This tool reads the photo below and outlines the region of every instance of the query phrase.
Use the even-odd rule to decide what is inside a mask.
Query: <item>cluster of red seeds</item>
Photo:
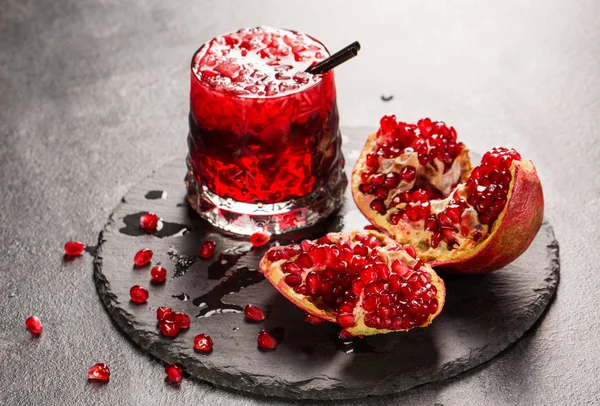
[[[156,314],[158,322],[158,327],[161,332],[161,334],[167,337],[175,337],[181,329],[188,329],[190,326],[190,317],[186,314],[182,312],[176,312],[167,307],[158,307]]]
[[[361,297],[365,324],[369,327],[394,330],[407,329],[424,323],[438,309],[437,292],[435,286],[431,284],[431,274],[421,270],[423,263],[419,260],[412,270],[399,260],[394,261],[389,268],[383,261],[378,250],[381,245],[380,241],[374,236],[358,234],[350,245],[344,242],[334,243],[324,237],[318,240],[316,244],[306,240],[299,244],[269,251],[267,257],[270,261],[287,260],[281,266],[282,272],[286,274],[284,281],[297,293],[321,299],[326,306],[336,310],[338,324],[346,329],[356,324],[355,309]],[[397,245],[397,250],[405,250],[414,258],[416,254],[413,247]]]
[[[505,207],[507,200],[507,196],[512,178],[510,170],[513,161],[522,159],[519,153],[512,149],[500,147],[487,152],[482,159],[482,163],[472,171],[471,175],[467,182],[468,195],[467,202],[477,210],[480,222],[484,224],[492,224]]]
[[[416,167],[409,165],[405,166],[401,172],[382,173],[378,171],[381,159],[394,159],[402,154],[417,152],[420,165],[432,164],[437,157],[443,164],[445,172],[451,168],[453,162],[462,150],[462,144],[456,142],[456,132],[453,127],[448,127],[442,122],[433,122],[427,118],[421,120],[416,124],[397,122],[396,117],[392,116],[384,116],[381,120],[378,135],[384,142],[378,142],[376,151],[367,155],[366,162],[369,169],[361,173],[361,183],[359,189],[361,193],[375,196],[376,199],[372,201],[371,208],[383,215],[387,212],[388,208],[385,203],[390,191],[394,190],[403,182],[410,184],[416,179]],[[411,218],[415,217],[424,218],[428,216],[427,209],[419,210],[408,209],[407,217]],[[396,195],[389,206],[394,207],[401,201],[402,197]],[[406,202],[416,201],[420,199],[404,196]],[[401,215],[395,215],[395,219],[399,220]]]

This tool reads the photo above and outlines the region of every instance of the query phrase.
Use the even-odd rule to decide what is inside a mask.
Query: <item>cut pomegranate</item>
[[[250,304],[249,304],[245,306],[244,311],[244,315],[247,320],[256,321],[262,321],[265,319],[265,315],[261,308],[257,306]]]
[[[139,286],[140,285],[134,285],[130,290],[130,297],[132,302],[141,304],[146,302],[149,296],[149,295],[148,291],[144,288]]]
[[[168,384],[177,386],[181,384],[183,374],[183,370],[181,366],[174,364],[170,364],[172,365],[168,365],[165,369],[166,376],[166,380]]]
[[[455,129],[427,119],[420,120],[416,125],[396,121],[394,116],[386,116],[381,121],[381,127],[377,133],[370,135],[353,171],[352,188],[355,203],[373,225],[400,243],[413,245],[419,257],[433,266],[464,273],[483,273],[498,269],[514,260],[527,249],[541,225],[544,205],[541,185],[532,161],[526,161],[513,149],[495,148],[485,154],[480,165],[473,169],[465,145],[457,142]],[[376,188],[387,187],[380,177],[387,179],[393,173],[399,173],[402,182],[388,182],[385,198]]]
[[[102,363],[97,363],[88,369],[88,380],[104,381],[105,382],[109,380],[110,376],[110,369],[106,364]]]
[[[149,233],[156,231],[158,224],[159,219],[157,215],[153,213],[148,213],[140,216],[140,227],[145,231]]]
[[[445,290],[443,282],[431,268],[413,256],[413,247],[400,245],[377,231],[366,230],[349,233],[331,233],[315,241],[312,245],[304,244],[306,251],[299,254],[286,253],[286,247],[274,247],[261,259],[260,270],[279,291],[297,306],[316,317],[337,323],[354,335],[371,335],[427,326],[441,312],[445,299]],[[305,254],[312,260],[309,266],[300,266],[297,261]],[[280,255],[268,255],[274,251],[281,251]],[[271,257],[279,257],[278,261],[270,261]]]
[[[36,335],[37,335],[41,334],[43,328],[42,324],[40,320],[37,316],[31,316],[26,319],[26,320],[25,324],[27,329],[32,333]]]
[[[135,266],[140,267],[142,267],[148,264],[151,260],[153,256],[153,252],[151,249],[145,248],[140,250],[135,254],[134,258],[134,262]]]
[[[86,244],[76,241],[69,241],[65,243],[64,247],[64,251],[66,255],[71,256],[77,256],[81,255],[84,251],[86,247]]]
[[[258,348],[262,350],[271,350],[275,349],[277,345],[277,341],[276,340],[271,334],[264,330],[262,330],[259,334],[257,340]]]
[[[200,249],[199,254],[200,258],[206,260],[212,258],[214,254],[216,246],[215,242],[211,240],[206,240],[202,245]]]
[[[167,272],[165,268],[161,266],[156,266],[151,269],[151,276],[154,281],[160,283],[164,282],[166,278]]]
[[[250,241],[254,248],[255,247],[259,247],[263,246],[269,242],[271,237],[271,233],[266,231],[260,231],[253,233],[250,237]]]
[[[213,342],[210,336],[206,334],[198,334],[194,339],[194,349],[197,351],[206,353],[211,351],[213,347]]]
[[[326,321],[309,313],[307,313],[306,312],[304,321],[309,324],[314,325],[320,325],[324,323]]]

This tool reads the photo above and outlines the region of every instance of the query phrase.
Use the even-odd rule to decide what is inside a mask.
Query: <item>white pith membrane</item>
[[[480,216],[474,205],[469,203],[467,183],[472,173],[472,167],[466,146],[454,160],[449,170],[444,174],[444,164],[437,159],[424,165],[420,164],[417,153],[410,148],[395,158],[378,157],[379,165],[377,173],[401,172],[408,165],[416,167],[416,177],[412,182],[401,181],[399,185],[390,191],[384,202],[388,210],[382,215],[370,205],[377,199],[374,195],[361,192],[359,188],[364,182],[360,174],[373,169],[367,165],[367,155],[374,153],[383,142],[389,141],[390,134],[375,134],[370,135],[353,171],[352,180],[352,189],[355,201],[361,210],[374,225],[402,244],[411,244],[416,248],[418,257],[427,262],[441,259],[451,261],[465,256],[466,251],[471,252],[495,231],[495,225],[500,224],[504,214],[504,209],[511,196],[515,171],[517,164],[527,170],[534,170],[533,164],[529,161],[513,160],[509,168],[504,168],[510,175],[509,181],[504,183],[505,199],[497,218],[487,223],[480,221]],[[395,214],[404,211],[410,204],[405,202],[393,203],[394,197],[405,191],[410,191],[416,187],[433,187],[445,197],[440,199],[426,199],[425,205],[430,205],[430,214],[423,219],[412,220],[405,215],[396,214],[400,219],[395,225],[391,220]],[[448,226],[445,231],[450,244],[442,236],[436,244],[432,240],[435,233],[426,229],[425,222],[431,215],[439,219],[439,214],[452,207],[459,208],[462,212],[457,223],[453,223],[454,231]],[[515,151],[501,148],[493,151],[500,155],[506,155],[508,150],[518,155]],[[480,193],[486,192],[488,186],[477,186]]]
[[[350,233],[329,233],[326,237],[331,243],[324,243],[321,239],[311,242],[304,240],[298,254],[289,247],[272,247],[260,262],[260,270],[273,285],[291,301],[308,313],[328,321],[337,322],[352,335],[369,335],[387,333],[394,331],[405,331],[415,327],[426,327],[441,312],[445,299],[445,288],[443,282],[431,267],[412,257],[406,250],[411,248],[397,243],[392,239],[376,231],[361,230]],[[337,266],[336,274],[352,279],[352,286],[345,288],[347,291],[358,292],[356,300],[350,313],[344,313],[340,307],[334,308],[327,305],[320,294],[315,295],[299,293],[286,282],[286,277],[291,274],[283,272],[284,264],[291,262],[296,263],[300,255],[311,256],[310,249],[314,247],[334,246],[338,248],[346,245],[353,250],[355,256],[362,256],[366,259],[382,263],[390,271],[385,280],[379,273],[376,279],[369,278],[367,273],[373,269],[366,266],[351,274],[350,269],[355,269],[349,264]],[[307,277],[312,273],[319,274],[321,284],[325,281],[323,274],[333,264],[327,260],[322,263],[314,263],[300,272],[301,283],[297,286],[308,286]],[[377,305],[366,312],[363,306],[368,295],[374,295],[368,284],[374,284],[382,288],[378,294]],[[381,320],[385,318],[390,319],[390,325],[383,327],[374,325],[373,313]],[[275,257],[275,250],[284,255],[285,250],[292,250],[289,257],[271,261],[269,257]],[[366,256],[355,254],[354,249],[358,244],[369,251]],[[412,291],[412,299],[404,300],[406,287],[417,287]],[[351,315],[352,323],[340,323],[339,315]],[[393,307],[391,316],[385,313],[388,309],[381,310],[380,307]],[[371,321],[365,325],[365,313],[371,313]],[[384,304],[383,295],[389,295],[390,302]],[[370,238],[370,247],[362,243]],[[341,254],[333,260],[340,263]],[[420,280],[414,285],[416,278],[425,278]],[[393,265],[398,259],[402,264]],[[386,317],[379,317],[381,311]],[[403,288],[397,288],[401,282]]]

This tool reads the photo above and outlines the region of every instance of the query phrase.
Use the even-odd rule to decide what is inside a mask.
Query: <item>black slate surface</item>
[[[443,276],[447,286],[447,301],[444,311],[428,329],[370,337],[346,345],[336,338],[337,329],[331,322],[317,327],[304,324],[302,312],[280,295],[257,270],[258,262],[268,247],[253,250],[246,239],[225,236],[198,217],[187,205],[182,180],[186,168],[182,158],[166,164],[133,188],[116,209],[102,234],[95,268],[96,286],[105,305],[118,326],[136,343],[164,362],[181,364],[188,374],[219,386],[257,394],[299,399],[341,399],[396,393],[424,383],[446,379],[485,362],[522,336],[540,316],[554,295],[559,277],[558,245],[551,226],[546,222],[530,248],[518,260],[501,270],[485,276]],[[348,188],[341,212],[316,227],[280,237],[282,243],[305,238],[316,238],[330,231],[349,231],[362,228],[367,222],[358,211]],[[190,330],[179,334],[175,339],[162,337],[157,328],[155,309],[165,305],[194,317]],[[168,270],[167,283],[159,285],[150,283],[150,265],[139,269],[133,267],[132,257],[140,248],[151,248],[154,253],[152,265],[159,263]],[[275,351],[267,353],[257,350],[256,337],[261,329],[281,331],[284,339]],[[163,227],[152,236],[139,229],[139,215],[153,211],[163,219]],[[247,323],[239,312],[249,302],[266,310],[268,316],[264,323]],[[208,333],[216,344],[209,356],[195,353],[192,345],[194,335]],[[145,286],[151,294],[148,303],[141,305],[129,302],[129,289],[134,285]],[[200,245],[207,238],[218,243],[213,260],[202,260],[197,256]],[[348,154],[360,147],[363,136],[359,131],[347,129],[345,150]],[[155,190],[166,191],[167,199],[151,199]]]
[[[383,113],[392,112],[409,121],[425,116],[449,122],[472,150],[483,151],[497,144],[511,145],[537,165],[544,189],[547,215],[560,242],[561,280],[552,305],[537,324],[511,347],[483,365],[451,379],[414,388],[401,394],[338,402],[333,404],[382,406],[413,405],[579,405],[600,403],[600,346],[600,313],[597,308],[600,231],[594,225],[600,200],[598,123],[600,86],[600,3],[595,1],[477,1],[450,0],[445,2],[388,1],[334,0],[275,1],[199,0],[192,2],[155,0],[6,0],[0,3],[0,322],[0,405],[215,405],[271,406],[324,404],[252,396],[186,380],[178,390],[164,384],[163,366],[120,332],[96,295],[90,254],[64,264],[61,245],[73,237],[92,244],[123,195],[156,168],[184,155],[189,104],[189,59],[198,45],[216,35],[239,27],[267,24],[296,28],[315,35],[333,49],[339,49],[356,39],[362,44],[361,54],[336,70],[341,125],[373,129]],[[109,364],[113,375],[108,386],[89,385],[85,375],[88,367],[99,360]],[[24,319],[37,313],[46,327],[41,337],[34,341],[24,327]],[[383,103],[381,95],[392,95],[395,99]]]

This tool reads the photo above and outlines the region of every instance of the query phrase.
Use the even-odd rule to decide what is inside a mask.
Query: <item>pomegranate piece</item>
[[[211,240],[206,240],[202,245],[200,249],[199,254],[200,258],[206,260],[212,258],[214,254],[216,246],[215,242]]]
[[[541,185],[534,166],[513,149],[499,147],[485,153],[479,166],[472,168],[465,144],[457,142],[455,130],[442,123],[424,119],[415,124],[397,122],[393,115],[382,118],[379,132],[370,135],[353,171],[352,186],[354,200],[361,211],[373,225],[400,243],[413,245],[421,259],[433,266],[461,273],[485,273],[501,268],[515,259],[526,250],[542,225],[544,200]],[[387,187],[385,197],[377,188]],[[401,181],[397,183],[395,173],[400,173]],[[376,168],[372,156],[378,156]]]
[[[190,318],[188,315],[182,312],[173,312],[172,316],[174,321],[179,329],[187,329],[189,328],[191,323]]]
[[[65,243],[64,247],[64,251],[66,255],[71,256],[77,256],[81,255],[84,251],[86,247],[86,244],[76,241],[69,241]]]
[[[198,334],[194,339],[194,347],[195,351],[202,352],[206,353],[211,351],[213,348],[213,342],[210,336],[206,334]]]
[[[25,323],[26,327],[32,334],[37,335],[41,334],[43,328],[42,324],[40,320],[37,316],[31,316],[27,318]]]
[[[154,281],[160,283],[164,282],[166,278],[167,272],[165,268],[161,266],[156,266],[151,269],[151,276],[153,280]]]
[[[244,315],[247,320],[260,322],[261,321],[265,320],[265,315],[261,308],[257,306],[251,304],[247,304],[244,309]]]
[[[146,303],[147,299],[148,299],[149,295],[148,291],[144,288],[138,285],[134,285],[130,290],[130,298],[132,302],[140,304]]]
[[[148,213],[140,216],[140,227],[145,231],[149,233],[156,231],[158,224],[159,219],[157,215],[153,213]]]
[[[181,366],[174,364],[170,364],[172,365],[169,365],[165,368],[166,380],[168,384],[176,386],[180,385],[183,375],[183,370]]]
[[[261,231],[253,233],[250,237],[250,241],[253,247],[259,247],[263,246],[269,242],[271,237],[271,233],[267,231]]]
[[[139,250],[134,256],[134,263],[136,267],[142,267],[150,263],[151,260],[153,256],[153,251],[147,248],[146,248]]]
[[[97,363],[89,368],[88,373],[88,379],[90,380],[101,381],[105,382],[109,380],[110,376],[110,369],[106,364],[102,363]]]
[[[268,251],[260,263],[260,270],[271,283],[289,300],[312,316],[306,318],[307,323],[316,324],[313,318],[337,323],[352,335],[371,335],[428,326],[441,311],[445,300],[445,288],[443,282],[429,266],[413,257],[414,249],[408,246],[402,246],[377,231],[365,230],[348,233],[330,233],[324,238],[316,240],[306,254],[311,257],[312,265],[303,268],[297,264],[302,254],[290,257],[284,262],[271,262]],[[270,251],[285,250],[287,247],[272,247]]]
[[[264,330],[262,330],[259,334],[257,340],[258,348],[262,350],[273,350],[275,349],[277,345],[277,341],[276,340],[271,334]]]

